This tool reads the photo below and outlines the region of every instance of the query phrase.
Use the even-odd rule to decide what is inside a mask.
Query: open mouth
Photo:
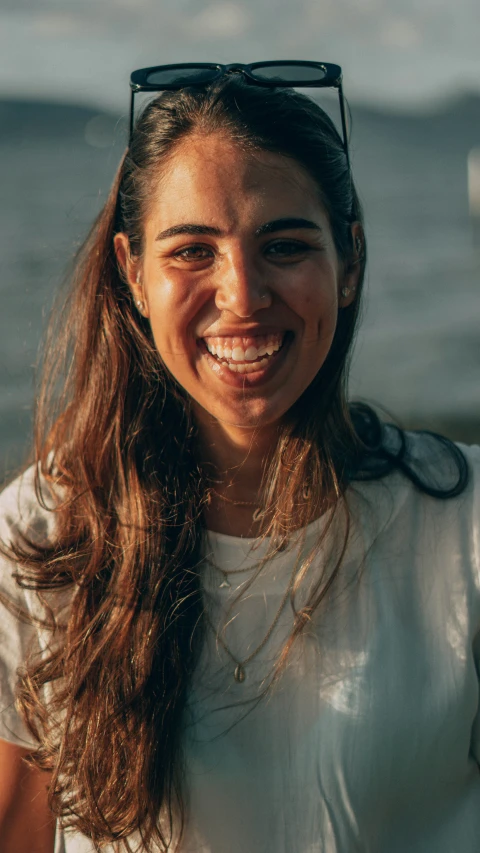
[[[280,351],[284,345],[288,333],[280,332],[257,336],[235,337],[209,337],[202,339],[207,351],[215,360],[224,365],[233,373],[250,374],[266,368]]]

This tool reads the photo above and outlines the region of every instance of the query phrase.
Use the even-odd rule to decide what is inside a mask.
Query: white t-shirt
[[[235,664],[210,631],[191,688],[186,734],[188,817],[182,853],[431,853],[477,853],[480,848],[480,722],[479,693],[480,644],[480,448],[463,448],[471,467],[470,485],[460,497],[442,502],[420,493],[398,472],[376,482],[354,484],[347,492],[354,526],[338,580],[289,659],[287,669],[269,697],[258,704],[234,704],[254,697],[292,626],[292,611],[287,603],[267,643],[245,668],[246,680],[238,684],[233,677]],[[293,568],[298,543],[268,564],[230,613],[228,607],[256,568],[228,576],[229,587],[217,567],[229,570],[254,566],[265,550],[254,541],[209,532],[203,581],[206,605],[214,627],[228,621],[224,639],[233,656],[243,662],[261,643],[279,608]],[[29,740],[13,707],[14,670],[22,663],[31,631],[0,608],[0,737],[18,744]],[[30,472],[7,488],[0,499],[0,536],[7,538],[20,517],[44,535],[52,519],[36,505]],[[332,532],[315,558],[299,594],[298,602],[324,570],[328,571],[336,534]],[[94,847],[80,834],[57,833],[57,853],[90,853]],[[32,594],[18,591],[11,581],[12,564],[0,561],[0,586],[34,608]],[[309,549],[322,531],[322,518],[308,527],[302,548]]]

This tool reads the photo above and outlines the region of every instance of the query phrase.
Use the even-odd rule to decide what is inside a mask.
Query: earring
[[[348,297],[350,293],[354,294],[356,289],[355,286],[351,287],[351,288],[346,286],[341,289],[341,296],[344,298]]]

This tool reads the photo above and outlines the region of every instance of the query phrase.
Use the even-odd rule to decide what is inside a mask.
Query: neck
[[[276,445],[278,435],[277,426],[256,430],[233,426],[208,418],[203,418],[199,424],[200,450],[203,460],[213,466],[215,472],[214,477],[218,484],[218,491],[228,488],[232,491],[231,497],[247,500],[256,498],[261,484],[265,462],[270,456]]]
[[[254,509],[261,504],[260,490],[265,464],[275,447],[278,437],[278,430],[276,425],[256,430],[226,424],[214,419],[204,412],[197,415],[202,461],[212,466],[215,487],[206,516],[208,528],[228,535],[241,536],[258,536],[261,527],[253,518]]]

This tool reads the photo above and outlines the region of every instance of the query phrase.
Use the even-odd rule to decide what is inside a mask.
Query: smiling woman
[[[192,400],[196,421],[202,423],[203,440],[228,442],[247,450],[254,428],[264,447],[274,445],[279,421],[309,386],[327,358],[335,333],[339,302],[345,307],[353,300],[361,265],[355,264],[347,273],[340,264],[325,208],[317,184],[304,168],[279,153],[244,150],[222,130],[203,133],[195,132],[179,143],[168,161],[168,173],[163,175],[150,199],[141,255],[131,257],[128,233],[118,233],[114,240],[119,261],[144,317],[148,318],[155,344],[164,365]],[[248,487],[250,495],[258,493],[262,465]],[[352,238],[360,239],[361,225],[352,223]],[[251,532],[233,530],[221,516],[225,533]],[[341,285],[349,294],[341,297]]]
[[[151,102],[138,119],[109,198],[81,251],[66,301],[53,314],[38,405],[34,462],[1,496],[0,633],[0,757],[9,771],[0,778],[0,827],[9,853],[32,853],[23,827],[36,814],[39,853],[53,850],[52,813],[57,819],[56,852],[175,851],[179,853],[351,853],[354,849],[376,853],[476,853],[480,828],[480,724],[477,671],[480,657],[479,484],[480,453],[426,433],[410,434],[382,422],[369,407],[347,401],[348,362],[359,312],[366,259],[363,219],[344,144],[331,121],[313,101],[284,88],[261,89],[227,73],[213,82],[165,93]],[[24,757],[33,765],[30,786],[15,770]]]

